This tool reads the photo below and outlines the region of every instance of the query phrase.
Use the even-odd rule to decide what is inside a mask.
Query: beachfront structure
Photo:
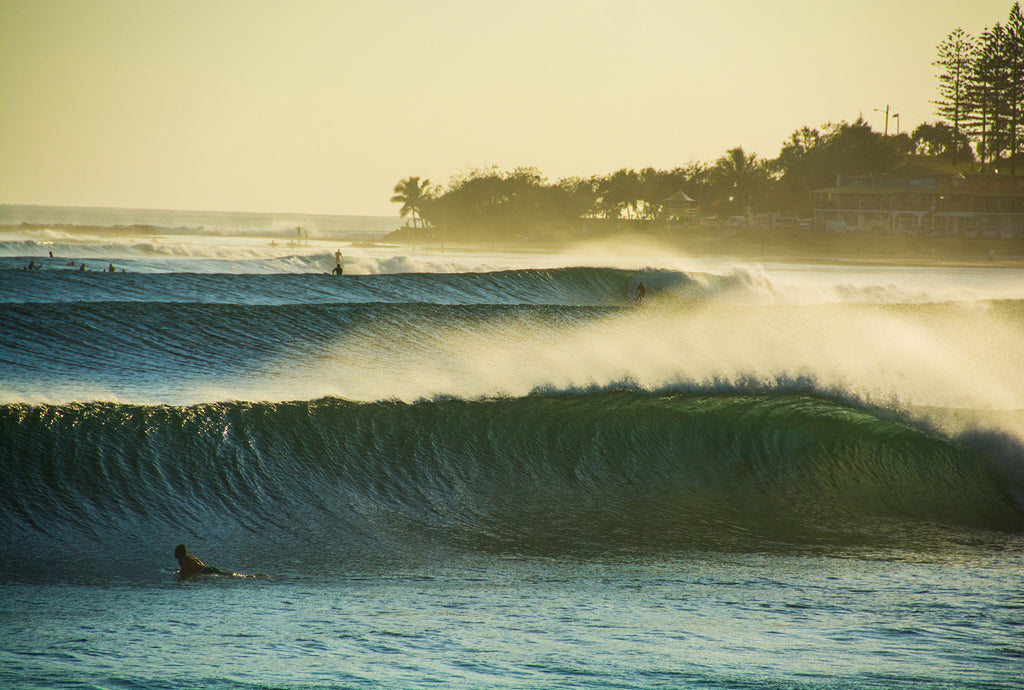
[[[691,222],[695,221],[698,214],[698,203],[682,191],[679,191],[663,201],[658,220],[673,222],[687,221]]]
[[[922,178],[905,178],[871,175],[837,176],[836,186],[813,191],[813,228],[820,231],[842,232],[859,231],[899,234],[940,236],[1024,238],[1024,178],[990,175],[964,175],[960,174]]]

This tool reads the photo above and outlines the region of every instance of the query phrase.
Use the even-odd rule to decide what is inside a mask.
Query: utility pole
[[[884,135],[888,137],[888,125],[890,117],[889,112],[891,107],[887,104],[885,108],[885,116]],[[878,109],[872,109],[876,112],[882,112],[882,110]]]

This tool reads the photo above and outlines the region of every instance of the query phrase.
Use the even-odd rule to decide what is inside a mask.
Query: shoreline
[[[804,229],[756,229],[742,230],[696,226],[672,231],[629,231],[573,236],[566,233],[551,234],[536,240],[506,241],[466,238],[454,240],[382,236],[369,241],[375,244],[396,246],[526,252],[572,251],[590,247],[613,247],[617,252],[669,253],[701,258],[726,258],[752,262],[769,262],[922,267],[999,268],[1024,268],[1024,239],[934,237],[859,233],[836,234]],[[175,234],[200,237],[240,237],[234,233],[211,232],[201,228],[146,225],[41,224],[23,223],[15,225],[0,225],[0,234],[37,231],[82,232],[103,236],[122,236],[155,237]],[[367,243],[367,238],[331,236],[310,238],[327,242]],[[248,236],[256,238],[279,239],[274,233],[256,233]]]
[[[382,242],[398,246],[500,251],[537,252],[568,251],[605,246],[627,251],[632,249],[645,253],[671,253],[699,258],[726,258],[754,262],[862,265],[922,267],[999,268],[1024,268],[1024,239],[949,238],[873,235],[837,235],[805,230],[746,230],[738,232],[698,233],[694,228],[677,233],[613,233],[575,238],[564,236],[529,241],[509,242],[463,239],[456,241],[391,239],[383,238]]]

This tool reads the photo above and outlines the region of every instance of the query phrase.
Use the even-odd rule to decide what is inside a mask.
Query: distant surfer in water
[[[343,275],[343,269],[341,264],[342,260],[342,253],[339,248],[334,254],[336,262],[336,264],[332,272],[335,275]]]
[[[634,304],[641,304],[645,296],[646,289],[642,282],[639,282],[636,288],[634,299]]]
[[[207,566],[197,558],[188,554],[186,546],[182,544],[178,544],[174,551],[174,556],[178,561],[180,569],[178,575],[179,579],[185,579],[197,575],[217,574],[218,575],[234,575],[234,573],[222,571],[212,566]]]

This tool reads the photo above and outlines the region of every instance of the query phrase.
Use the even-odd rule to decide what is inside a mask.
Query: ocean
[[[0,686],[7,688],[1020,688],[1024,664],[1024,268],[806,262],[678,256],[655,243],[596,243],[562,250],[394,245],[382,240],[395,219],[0,206],[0,322]],[[178,579],[173,547],[180,542],[209,565],[239,574]],[[340,249],[344,275],[330,274]]]

